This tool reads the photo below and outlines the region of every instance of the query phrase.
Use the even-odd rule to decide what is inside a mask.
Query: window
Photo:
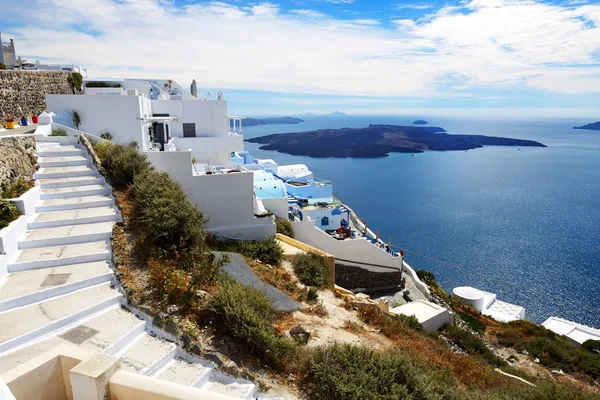
[[[329,225],[329,221],[328,217],[323,217],[321,220],[321,226],[327,226]]]
[[[196,137],[196,134],[195,123],[183,123],[183,131],[184,137]]]

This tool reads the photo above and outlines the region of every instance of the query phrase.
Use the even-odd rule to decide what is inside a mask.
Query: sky
[[[437,114],[444,115],[584,117],[600,120],[600,0],[533,1],[527,0],[402,1],[362,0],[286,0],[269,2],[168,0],[0,0],[0,29],[3,41],[15,39],[17,54],[24,59],[49,63],[74,63],[86,67],[93,77],[163,78],[175,80],[187,88],[194,78],[201,92],[224,91],[231,112],[250,115],[302,114],[306,112],[326,113],[338,110],[351,114]]]

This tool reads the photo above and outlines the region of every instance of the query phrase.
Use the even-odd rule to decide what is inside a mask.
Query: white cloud
[[[422,20],[401,19],[384,26],[379,20],[342,20],[308,9],[283,12],[275,3],[258,3],[248,6],[220,2],[198,3],[179,8],[161,0],[39,0],[34,4],[12,5],[16,15],[29,15],[24,27],[13,30],[18,52],[26,58],[58,62],[80,62],[98,76],[118,75],[173,78],[184,84],[195,78],[199,86],[292,92],[424,97],[459,96],[461,91],[482,88],[487,90],[526,87],[567,94],[600,92],[600,69],[595,58],[600,50],[600,5],[594,4],[560,6],[526,0],[474,0],[460,8],[446,7]],[[27,14],[25,8],[38,10],[33,14]]]
[[[430,4],[397,4],[393,6],[395,7],[394,8],[399,10],[406,9],[422,10],[431,8],[434,6]]]

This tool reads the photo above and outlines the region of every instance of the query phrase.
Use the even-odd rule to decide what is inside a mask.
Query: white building
[[[209,231],[225,237],[260,240],[275,234],[274,218],[270,213],[260,212],[263,208],[260,199],[254,200],[254,174],[230,162],[230,153],[243,150],[242,117],[231,117],[227,115],[227,102],[219,90],[216,100],[197,98],[184,91],[176,82],[168,80],[118,79],[84,79],[84,95],[46,95],[46,103],[48,110],[61,116],[76,111],[80,118],[79,130],[98,137],[105,132],[110,133],[114,141],[121,143],[137,142],[140,148],[158,170],[167,172],[180,183],[190,197],[210,219],[206,226]],[[71,118],[63,119],[59,122],[74,128]]]

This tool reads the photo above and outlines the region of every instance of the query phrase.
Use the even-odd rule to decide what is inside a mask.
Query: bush
[[[257,290],[240,284],[227,278],[218,293],[211,299],[209,307],[223,323],[229,333],[243,346],[249,349],[249,351],[264,362],[280,371],[284,371],[291,366],[290,361],[297,351],[297,345],[289,339],[279,336],[271,324],[275,317],[275,312],[269,300]]]
[[[287,236],[291,238],[295,238],[295,233],[292,226],[291,222],[288,220],[280,218],[276,218],[275,220],[276,226],[276,232]]]
[[[594,353],[600,354],[600,340],[593,340],[591,339],[584,342],[581,347]]]
[[[0,62],[0,70],[4,70],[7,69],[5,64]]]
[[[19,218],[20,214],[15,204],[7,200],[0,200],[0,229],[7,227],[11,222]]]
[[[470,354],[475,355],[494,367],[499,367],[507,364],[499,357],[494,354],[486,345],[481,338],[467,330],[458,327],[454,325],[449,325],[445,328],[445,332],[448,338]]]
[[[102,133],[101,133],[100,137],[106,140],[112,140],[113,136],[108,132],[104,132]]]
[[[12,183],[6,182],[1,185],[1,192],[3,198],[15,198],[19,197],[34,186],[33,180],[24,178],[20,178]]]
[[[306,302],[310,304],[313,304],[317,302],[319,298],[319,296],[317,290],[313,287],[308,287],[306,291]]]
[[[81,74],[77,72],[72,72],[71,77],[72,75],[72,83],[76,93],[77,93],[81,92],[82,88],[82,86],[83,78]]]
[[[265,239],[261,242],[253,241],[228,241],[219,243],[219,249],[223,251],[228,251],[240,253],[247,257],[254,259],[257,259],[266,264],[278,266],[283,258],[283,250],[274,237]]]
[[[423,326],[414,315],[409,316],[401,314],[393,315],[386,314],[377,307],[364,307],[360,309],[360,315],[362,320],[367,323],[379,327],[383,334],[391,338],[406,336],[407,332],[414,331],[422,333],[424,330]]]
[[[145,156],[137,151],[137,147],[135,143],[126,146],[112,143],[108,143],[96,147],[102,149],[98,153],[102,165],[106,172],[107,177],[110,183],[115,186],[128,186],[132,184],[136,176],[152,168],[150,163]]]
[[[428,271],[422,270],[417,270],[415,271],[419,279],[429,286],[438,286],[438,284],[436,280],[435,279],[435,275],[432,273]]]
[[[55,130],[53,129],[50,135],[48,136],[67,136],[67,135],[66,131],[61,129]]]
[[[377,400],[418,399],[464,399],[452,375],[443,370],[437,371],[433,368],[418,362],[400,351],[390,351],[382,353],[369,349],[349,344],[341,344],[337,343],[329,347],[320,347],[310,354],[306,364],[304,383],[314,394],[313,399],[336,399]]]
[[[206,250],[205,238],[206,234],[202,229],[203,225],[207,222],[207,218],[190,202],[178,183],[171,179],[168,173],[159,173],[146,166],[147,162],[145,158],[138,158],[138,165],[146,168],[136,175],[132,187],[133,203],[132,212],[133,218],[132,223],[137,233],[136,241],[139,249],[159,249],[173,255],[177,253],[189,252],[194,257],[201,256]],[[182,258],[182,262],[188,260]]]
[[[325,258],[325,257],[312,253],[298,254],[292,259],[294,271],[302,283],[309,286],[323,287],[331,285],[329,274],[329,267]]]
[[[87,81],[85,85],[86,87],[97,88],[110,88],[108,87],[120,88],[122,84],[118,83],[114,84],[110,84],[106,82],[100,81]]]

